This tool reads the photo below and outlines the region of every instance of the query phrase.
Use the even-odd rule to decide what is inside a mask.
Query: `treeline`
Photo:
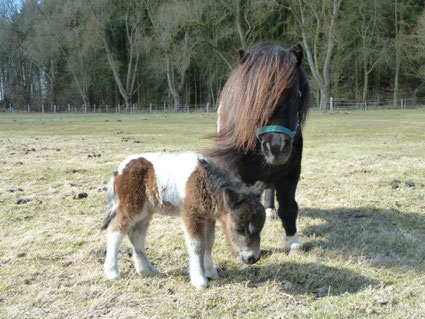
[[[72,0],[25,0],[18,4],[15,0],[3,0],[0,6],[0,102],[2,107],[24,107],[29,104],[36,109],[44,105],[103,105],[131,107],[135,103],[142,105],[167,102],[178,109],[187,104],[214,104],[230,70],[237,64],[236,48],[248,48],[260,42],[272,42],[290,46],[301,41],[305,50],[303,67],[309,73],[315,101],[322,109],[328,106],[330,97],[363,101],[369,99],[391,99],[395,104],[400,97],[425,96],[425,13],[423,0],[247,0]]]

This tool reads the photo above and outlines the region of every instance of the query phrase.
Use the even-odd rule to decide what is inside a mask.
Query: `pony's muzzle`
[[[261,144],[261,148],[268,164],[273,165],[281,165],[286,163],[289,159],[292,149],[292,139],[288,136],[284,134],[274,133],[270,133],[268,134],[264,134]]]

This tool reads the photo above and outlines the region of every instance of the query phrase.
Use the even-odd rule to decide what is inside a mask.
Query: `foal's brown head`
[[[228,173],[215,165],[212,161],[200,160],[200,163],[204,169],[205,173],[207,186],[212,192],[216,194],[217,202],[217,211],[227,237],[234,252],[241,258],[244,263],[252,264],[258,261],[260,257],[260,233],[264,225],[265,219],[265,210],[259,199],[262,193],[264,186],[261,181],[250,187],[236,179],[230,178]]]

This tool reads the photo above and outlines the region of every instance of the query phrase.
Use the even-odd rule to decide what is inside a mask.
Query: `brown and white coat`
[[[136,271],[140,274],[155,274],[159,272],[151,263],[147,257],[144,243],[149,223],[155,210],[166,214],[181,214],[190,260],[189,270],[191,282],[196,288],[207,287],[207,278],[212,278],[218,275],[214,266],[211,253],[215,238],[215,225],[217,218],[221,221],[226,235],[234,251],[247,264],[255,263],[260,257],[260,233],[263,227],[265,218],[264,209],[258,198],[262,190],[258,185],[250,188],[237,179],[230,178],[228,173],[219,168],[210,160],[194,153],[169,154],[165,153],[148,153],[131,156],[121,163],[108,184],[109,202],[109,211],[102,228],[108,229],[107,240],[107,253],[104,267],[107,278],[114,280],[120,277],[117,260],[120,243],[126,234],[129,238],[132,246]]]

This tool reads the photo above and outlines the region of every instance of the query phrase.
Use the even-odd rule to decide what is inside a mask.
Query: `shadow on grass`
[[[259,288],[264,285],[271,282],[277,283],[281,287],[282,291],[292,295],[311,295],[315,297],[331,296],[335,296],[347,293],[354,293],[370,286],[378,286],[379,282],[345,268],[330,267],[319,263],[299,263],[291,261],[279,264],[264,265],[256,265],[245,268],[227,269],[227,265],[219,265],[218,270],[220,277],[209,282],[211,286],[220,286],[233,285],[237,283],[242,284],[251,289]],[[167,276],[173,276],[186,277],[189,282],[187,268],[178,268],[168,273]]]
[[[425,273],[425,250],[422,245],[425,240],[425,216],[418,214],[408,214],[398,210],[386,210],[369,207],[351,209],[347,208],[340,208],[328,210],[314,209],[304,209],[300,211],[300,218],[320,219],[321,223],[310,225],[302,229],[302,239],[307,251],[316,249],[320,246],[324,251],[328,250],[346,257],[364,258],[368,264],[374,267],[381,267],[390,268],[394,271],[403,272],[411,270]]]

